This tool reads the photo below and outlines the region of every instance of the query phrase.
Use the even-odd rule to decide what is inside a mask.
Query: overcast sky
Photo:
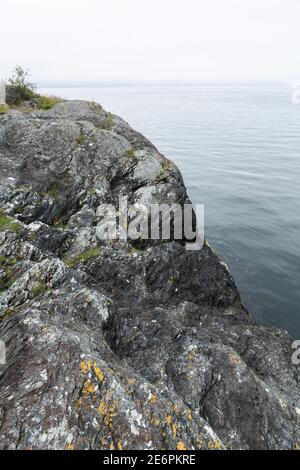
[[[7,77],[16,64],[30,68],[35,80],[100,79],[208,79],[275,78],[300,79],[300,0],[83,0],[7,0],[0,3],[1,35],[2,39],[0,65],[0,76]]]

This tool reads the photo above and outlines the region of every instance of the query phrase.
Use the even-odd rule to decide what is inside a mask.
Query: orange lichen
[[[209,442],[208,447],[209,450],[220,450],[222,446],[221,445],[220,441],[216,439],[214,440]]]
[[[180,441],[181,442],[178,442],[176,447],[178,451],[179,450],[187,450],[187,449],[184,442]]]
[[[94,394],[95,392],[95,388],[91,380],[87,380],[84,384],[82,392],[83,396],[85,396],[89,394]]]
[[[90,360],[86,361],[82,361],[80,364],[81,373],[86,374],[90,372],[94,372],[99,382],[103,382],[104,378],[104,373],[101,368],[97,366],[96,362],[93,362]]]

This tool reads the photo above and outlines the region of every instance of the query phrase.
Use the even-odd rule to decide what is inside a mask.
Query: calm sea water
[[[300,107],[292,103],[290,84],[238,84],[158,85],[106,86],[99,88],[78,88],[46,89],[47,93],[69,98],[91,99],[100,103],[108,110],[120,115],[136,129],[142,132],[169,158],[175,161],[183,174],[189,194],[194,203],[205,203],[206,236],[215,249],[228,263],[234,275],[245,305],[250,309],[261,323],[276,325],[287,330],[295,337],[300,338]]]

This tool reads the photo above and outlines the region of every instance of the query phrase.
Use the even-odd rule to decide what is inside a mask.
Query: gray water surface
[[[95,88],[76,88],[46,89],[47,93],[69,98],[91,99],[100,103],[108,110],[119,115],[144,134],[169,158],[176,162],[182,173],[190,196],[194,203],[205,203],[206,235],[209,241],[230,266],[242,296],[243,301],[261,323],[276,325],[288,330],[294,337],[300,338],[300,119],[300,105],[292,104],[290,84],[266,84],[214,84],[172,85],[118,86]]]

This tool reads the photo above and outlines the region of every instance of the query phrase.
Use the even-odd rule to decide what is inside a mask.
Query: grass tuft
[[[4,104],[0,104],[0,115],[3,115],[7,113],[10,109],[10,107],[8,105]]]
[[[80,263],[84,263],[84,264],[91,259],[95,258],[101,255],[101,251],[99,247],[95,247],[85,251],[68,260],[65,260],[66,265],[71,268],[76,268]]]
[[[3,231],[8,230],[12,231],[16,233],[19,233],[21,229],[21,225],[17,222],[16,223],[14,218],[8,216],[5,214],[0,210],[0,232]]]
[[[128,158],[134,158],[135,156],[135,150],[132,148],[130,148],[125,151],[125,156]]]
[[[12,286],[16,279],[14,273],[13,269],[9,268],[5,270],[5,276],[0,278],[0,291],[2,291]]]
[[[86,142],[87,138],[84,134],[80,134],[77,138],[76,141],[78,145],[81,145],[85,140]]]
[[[43,282],[39,282],[33,287],[29,294],[29,298],[32,299],[38,297],[46,292],[47,292],[48,289],[45,283]]]
[[[39,109],[48,110],[55,106],[57,104],[62,101],[62,99],[54,96],[39,96],[36,100],[37,105]]]

